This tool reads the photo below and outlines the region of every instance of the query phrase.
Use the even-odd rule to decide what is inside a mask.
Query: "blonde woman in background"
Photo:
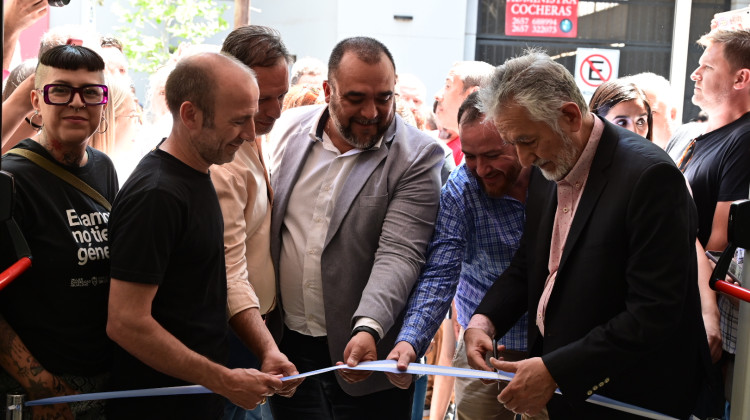
[[[109,89],[109,104],[105,112],[105,117],[108,124],[107,130],[102,133],[95,133],[92,137],[91,146],[105,153],[112,159],[118,174],[118,179],[122,182],[127,179],[141,157],[140,148],[136,147],[137,136],[140,126],[140,116],[131,87],[132,83],[128,76],[113,75],[106,78]]]

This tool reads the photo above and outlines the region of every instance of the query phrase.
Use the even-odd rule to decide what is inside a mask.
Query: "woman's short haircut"
[[[59,45],[48,50],[39,58],[39,62],[36,70],[35,87],[40,88],[44,78],[42,74],[48,68],[52,68],[66,70],[75,70],[84,69],[91,72],[103,72],[105,65],[104,61],[101,56],[94,51],[86,47],[74,45]]]

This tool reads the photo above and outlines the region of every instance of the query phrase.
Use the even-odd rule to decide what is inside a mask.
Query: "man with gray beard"
[[[514,146],[523,167],[534,166],[530,179],[525,228],[520,246],[507,270],[495,281],[472,316],[464,336],[468,363],[475,368],[516,373],[497,399],[513,412],[535,415],[547,406],[550,418],[627,419],[639,417],[584,402],[594,393],[679,418],[688,418],[710,362],[698,295],[695,240],[698,214],[681,174],[664,151],[649,141],[591,114],[570,72],[543,53],[533,50],[525,55],[508,61],[497,69],[489,86],[479,91],[486,114],[491,117],[505,142]],[[491,337],[502,337],[527,310],[529,315],[528,346],[531,358],[516,362],[493,360],[488,368],[483,355],[492,350]],[[557,387],[563,395],[553,395]]]
[[[382,359],[388,354],[400,329],[406,301],[424,263],[426,248],[431,236],[438,206],[443,150],[435,140],[403,122],[394,112],[395,66],[391,54],[383,44],[371,38],[358,37],[342,40],[334,49],[329,60],[328,79],[323,84],[327,105],[296,108],[285,111],[271,134],[271,143],[278,145],[272,155],[271,183],[275,193],[271,229],[271,249],[278,280],[277,309],[268,314],[268,326],[282,351],[301,372],[327,367],[338,362],[354,366],[361,362]],[[344,370],[306,378],[291,398],[271,398],[271,407],[275,420],[293,419],[370,418],[409,419],[413,389],[397,389],[381,374]]]

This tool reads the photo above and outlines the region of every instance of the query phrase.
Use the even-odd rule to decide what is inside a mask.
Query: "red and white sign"
[[[506,0],[505,35],[512,36],[553,37],[577,37],[577,13],[578,0]]]
[[[579,73],[583,82],[587,85],[595,88],[605,82],[611,80],[613,72],[613,67],[611,61],[606,56],[599,54],[590,54],[582,59],[579,68]]]
[[[618,78],[620,51],[611,49],[598,49],[578,48],[576,52],[575,77],[576,82],[587,101],[599,85]]]

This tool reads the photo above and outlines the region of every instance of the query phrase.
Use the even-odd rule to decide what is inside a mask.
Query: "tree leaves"
[[[180,43],[200,44],[207,38],[227,28],[228,24],[222,15],[228,8],[226,2],[215,0],[129,0],[130,8],[126,9],[119,0],[111,6],[124,25],[115,28],[122,43],[124,51],[130,62],[130,67],[137,71],[152,73],[169,60],[170,52],[175,51]]]

